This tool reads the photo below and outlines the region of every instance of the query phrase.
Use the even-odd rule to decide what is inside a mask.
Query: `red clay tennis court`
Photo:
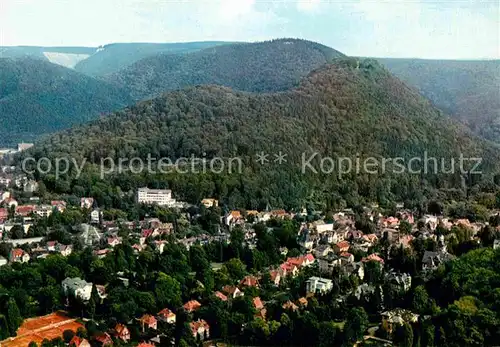
[[[62,337],[64,330],[71,330],[76,332],[78,328],[85,326],[74,319],[67,316],[62,312],[55,312],[45,316],[26,319],[18,330],[17,332],[17,336],[0,342],[0,347],[27,347],[31,341],[33,341],[40,345],[44,338],[50,340],[58,337]]]

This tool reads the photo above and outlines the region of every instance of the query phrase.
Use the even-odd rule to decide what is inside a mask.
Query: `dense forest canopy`
[[[416,87],[422,94],[428,98],[439,108],[468,125],[474,132],[488,139],[496,142],[500,141],[500,60],[467,61],[426,60],[412,59],[377,59],[388,68],[390,72],[410,85]]]
[[[297,85],[308,73],[330,61],[334,58],[344,56],[339,52],[320,44],[304,40],[290,39],[282,39],[264,42],[235,44],[215,47],[188,54],[180,55],[163,54],[144,59],[114,74],[105,77],[105,80],[127,87],[134,98],[138,100],[157,95],[170,90],[174,90],[189,86],[207,84],[213,84],[225,86],[244,91],[257,92],[267,92],[287,90]]]
[[[484,185],[493,184],[492,175],[498,172],[498,154],[493,147],[477,139],[463,127],[444,116],[425,99],[391,75],[375,61],[343,58],[310,74],[297,89],[287,92],[264,94],[240,92],[217,86],[203,86],[168,93],[158,98],[141,103],[89,124],[56,134],[42,143],[29,153],[37,156],[86,158],[88,162],[98,164],[102,158],[146,158],[149,153],[154,158],[168,157],[174,160],[180,157],[241,157],[244,163],[244,172],[229,175],[204,173],[199,175],[168,175],[168,177],[135,176],[131,174],[114,182],[126,190],[153,181],[163,186],[167,183],[183,198],[193,202],[207,196],[216,196],[236,207],[258,208],[270,204],[291,208],[303,206],[308,200],[339,205],[355,205],[363,201],[384,201],[405,200],[414,203],[437,194],[451,194],[454,199],[465,198],[464,183],[473,186],[479,184],[480,178],[465,177],[457,168],[454,174],[425,175],[379,173],[375,175],[353,172],[338,179],[337,172],[325,174],[301,173],[302,153],[319,153],[321,157],[398,157],[407,158],[425,155],[444,159],[447,168],[451,159],[460,157],[483,157]],[[274,154],[280,151],[287,154],[288,163],[281,165],[270,164],[266,166],[255,165],[255,155],[260,152]],[[68,192],[79,182],[70,177],[64,189]],[[107,185],[111,178],[106,176]]]
[[[29,140],[33,137],[49,133],[94,119],[104,112],[110,112],[132,103],[128,93],[121,88],[78,73],[66,68],[38,59],[25,58],[19,59],[6,59],[0,59],[0,146],[12,145],[25,140]]]

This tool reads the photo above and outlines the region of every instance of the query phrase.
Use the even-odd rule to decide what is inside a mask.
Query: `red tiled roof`
[[[350,245],[348,241],[340,241],[342,242],[338,242],[336,245],[339,249],[348,248],[350,247]]]
[[[117,324],[115,327],[115,330],[118,335],[127,334],[129,333],[128,329],[125,325],[121,324]]]
[[[171,309],[165,308],[159,312],[158,315],[159,316],[165,317],[166,318],[171,317],[176,315],[170,310]]]
[[[245,276],[240,282],[240,285],[243,286],[252,287],[256,287],[259,285],[257,277],[251,275],[247,275],[249,276]]]
[[[154,231],[153,229],[146,229],[142,230],[142,236],[144,237],[148,237],[152,235]]]
[[[253,300],[253,302],[255,309],[260,310],[264,308],[264,305],[261,300],[260,297],[255,297]]]
[[[3,218],[9,217],[8,216],[8,210],[5,208],[0,208],[0,219]]]
[[[69,346],[73,346],[78,347],[84,342],[86,341],[86,340],[75,335],[71,340],[69,343]]]
[[[239,291],[239,288],[235,286],[234,286],[227,285],[223,287],[222,291],[226,294],[234,294],[238,289]]]
[[[375,261],[383,264],[384,262],[384,261],[381,257],[374,253],[366,257],[362,258],[363,263],[364,262]]]
[[[21,257],[24,253],[24,251],[22,249],[18,248],[14,249],[12,249],[11,252],[12,257]]]
[[[201,319],[200,320],[193,322],[190,323],[191,331],[192,329],[193,334],[195,334],[197,333],[199,328],[202,327],[205,329],[210,329],[209,325],[205,320]]]
[[[112,342],[110,335],[107,333],[102,333],[96,336],[95,335],[95,340],[103,344]]]
[[[142,316],[140,320],[141,323],[149,325],[153,325],[158,322],[157,321],[155,317],[151,315],[147,314],[146,314]]]
[[[228,300],[227,296],[220,292],[221,291],[216,291],[215,294],[215,296],[222,300],[222,301],[226,301]]]
[[[196,300],[192,300],[190,301],[189,301],[183,305],[184,309],[189,312],[195,311],[201,307],[201,304]]]

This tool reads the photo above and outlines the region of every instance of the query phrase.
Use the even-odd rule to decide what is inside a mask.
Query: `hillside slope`
[[[22,58],[20,59],[0,59],[0,146],[10,145],[23,141],[28,141],[40,135],[62,129],[97,118],[100,113],[112,111],[130,104],[131,100],[126,92],[119,88],[99,80],[94,79],[60,66],[38,59]]]
[[[438,107],[468,125],[476,134],[493,141],[500,143],[500,60],[492,61],[458,61],[436,60],[402,59],[377,59],[383,64],[395,75],[410,85],[415,87]]]
[[[174,159],[181,157],[240,157],[245,164],[241,175],[179,175],[156,177],[131,175],[119,179],[117,184],[129,188],[149,182],[166,182],[183,198],[194,203],[204,196],[217,196],[230,205],[251,208],[264,208],[266,203],[276,206],[298,207],[311,200],[342,206],[344,204],[354,205],[361,201],[383,201],[396,198],[411,202],[420,201],[424,194],[435,194],[431,187],[443,189],[462,188],[462,174],[425,176],[393,173],[349,173],[338,179],[338,167],[331,173],[301,173],[301,157],[318,151],[320,156],[357,158],[376,157],[422,157],[425,150],[431,156],[448,160],[461,155],[485,158],[484,170],[491,170],[490,163],[497,163],[499,157],[493,148],[470,135],[462,125],[454,122],[430,105],[428,101],[393,77],[375,61],[356,62],[351,59],[341,59],[312,73],[297,88],[287,92],[260,94],[241,92],[218,86],[203,86],[168,93],[156,99],[146,101],[90,124],[56,134],[36,147],[32,153],[38,156],[70,155],[99,163],[101,158],[162,157]],[[261,152],[270,154],[270,163],[261,166],[255,163],[255,155]],[[287,153],[287,164],[279,165],[273,162],[273,154]]]
[[[99,76],[114,73],[144,58],[162,53],[169,54],[177,54],[193,52],[208,48],[225,44],[225,42],[213,41],[207,41],[204,42],[168,43],[117,43],[106,45],[97,49],[93,55],[77,64],[75,69],[80,72],[92,76]]]
[[[301,79],[310,72],[337,57],[344,55],[328,47],[310,41],[291,39],[281,39],[272,41],[255,43],[226,45],[184,55],[160,55],[144,59],[123,70],[104,78],[118,85],[123,85],[128,87],[132,96],[137,100],[158,95],[166,91],[179,89],[187,86],[207,84],[213,84],[225,86],[244,91],[261,92],[281,91],[297,86]]]

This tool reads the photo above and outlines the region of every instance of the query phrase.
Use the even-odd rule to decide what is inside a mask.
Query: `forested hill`
[[[0,146],[12,145],[24,140],[29,140],[33,137],[67,128],[73,125],[95,119],[100,113],[112,111],[128,105],[132,102],[126,91],[121,88],[39,59],[24,58],[20,59],[11,59],[5,58],[0,60]]]
[[[432,101],[436,106],[465,123],[477,134],[492,141],[500,142],[500,60],[482,61],[423,60],[419,59],[391,59],[377,59],[382,63],[394,74],[410,85],[415,86],[421,93]]]
[[[281,39],[266,42],[225,45],[206,49],[198,52],[180,55],[164,54],[146,58],[112,75],[105,77],[107,81],[128,87],[132,96],[137,100],[158,95],[166,91],[175,90],[192,85],[213,84],[230,87],[241,91],[262,92],[282,91],[297,86],[301,79],[313,70],[330,61],[334,58],[344,56],[341,53],[323,45],[309,41],[294,39]]]
[[[183,156],[240,156],[246,161],[244,171],[239,179],[229,178],[219,174],[211,176],[182,175],[168,178],[169,185],[185,199],[195,202],[203,196],[216,196],[234,206],[257,208],[268,201],[275,206],[300,207],[308,199],[322,202],[354,204],[361,201],[382,201],[402,199],[410,203],[423,199],[423,194],[443,194],[451,188],[456,188],[454,198],[459,198],[462,181],[460,175],[442,175],[427,177],[422,181],[421,175],[380,175],[359,174],[345,175],[341,181],[337,177],[337,173],[322,175],[311,173],[301,174],[298,169],[303,151],[309,154],[317,150],[323,156],[371,156],[400,157],[422,156],[424,151],[428,151],[428,155],[445,158],[456,157],[462,152],[466,156],[489,158],[490,162],[498,163],[498,155],[491,147],[470,135],[463,126],[446,117],[425,99],[391,75],[374,60],[362,61],[343,58],[310,74],[296,90],[272,94],[257,94],[235,91],[221,86],[203,86],[168,93],[89,124],[56,134],[35,148],[33,152],[36,156],[59,155],[83,156],[97,163],[104,157],[145,157],[149,153],[154,157],[168,157],[173,159]],[[147,183],[148,178],[140,178],[129,175],[119,183],[125,187]],[[255,164],[255,154],[262,151],[271,154],[271,163],[261,166]],[[280,151],[287,154],[288,163],[283,165],[273,163],[273,155]]]
[[[116,43],[97,48],[95,53],[86,59],[78,63],[74,68],[78,71],[91,76],[99,76],[114,73],[144,58],[161,53],[170,54],[182,54],[196,51],[210,47],[214,47],[220,45],[229,44],[225,42],[213,41],[206,41],[204,42],[168,43]]]

